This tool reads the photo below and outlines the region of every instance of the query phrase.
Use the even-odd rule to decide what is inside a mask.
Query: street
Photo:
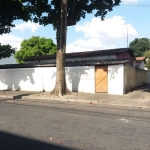
[[[139,108],[112,106],[105,105],[87,104],[67,102],[63,102],[32,100],[24,100],[18,99],[14,100],[4,99],[0,99],[0,150],[57,150],[123,150],[150,150],[150,109],[145,109]]]

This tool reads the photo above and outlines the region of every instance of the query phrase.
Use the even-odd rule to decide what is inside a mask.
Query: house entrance
[[[96,88],[95,86],[96,92],[104,93],[107,93],[108,91],[108,66],[95,66],[95,84]]]

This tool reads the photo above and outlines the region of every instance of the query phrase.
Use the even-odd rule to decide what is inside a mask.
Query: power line
[[[127,4],[139,5],[137,4],[142,5],[150,5],[150,3],[146,4],[147,3],[139,3],[138,1],[138,3],[126,1],[122,1],[122,3]]]
[[[130,7],[128,6],[137,7],[150,7],[150,5],[145,6],[147,5],[133,5],[129,4],[131,5],[122,4],[119,6],[123,6]]]
[[[127,49],[128,47],[128,25],[127,27]]]
[[[140,7],[150,7],[150,4],[138,3],[137,4],[132,2],[123,1],[123,3],[119,6],[127,6]]]

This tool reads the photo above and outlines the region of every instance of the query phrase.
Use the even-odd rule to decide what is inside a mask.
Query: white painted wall
[[[124,93],[123,88],[124,78],[123,80],[124,76],[124,65],[122,64],[118,65],[114,65],[108,66],[108,94],[123,95]]]
[[[29,68],[9,69],[0,69],[0,90],[12,90],[31,91],[43,91],[43,90],[47,91],[51,91],[54,89],[56,78],[56,68],[54,67],[43,67],[41,68]],[[83,92],[90,93],[94,93],[95,91],[95,71],[94,67],[88,67],[85,66],[81,67],[66,67],[66,80],[68,88],[73,91]]]
[[[143,60],[138,67],[140,69],[145,69],[145,64]]]
[[[0,90],[14,90],[31,91],[44,91],[42,90],[50,91],[52,90],[55,84],[55,77],[56,71],[55,67],[48,68],[48,67],[46,68],[28,68],[10,69],[0,69]]]
[[[72,91],[78,92],[91,93],[95,93],[95,66],[83,66],[81,67],[66,67],[66,79],[68,88]]]

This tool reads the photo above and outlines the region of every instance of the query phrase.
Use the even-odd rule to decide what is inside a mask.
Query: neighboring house
[[[146,61],[145,57],[136,57],[135,66],[137,68],[138,68],[142,69],[147,70],[147,67],[144,65],[146,65]]]

